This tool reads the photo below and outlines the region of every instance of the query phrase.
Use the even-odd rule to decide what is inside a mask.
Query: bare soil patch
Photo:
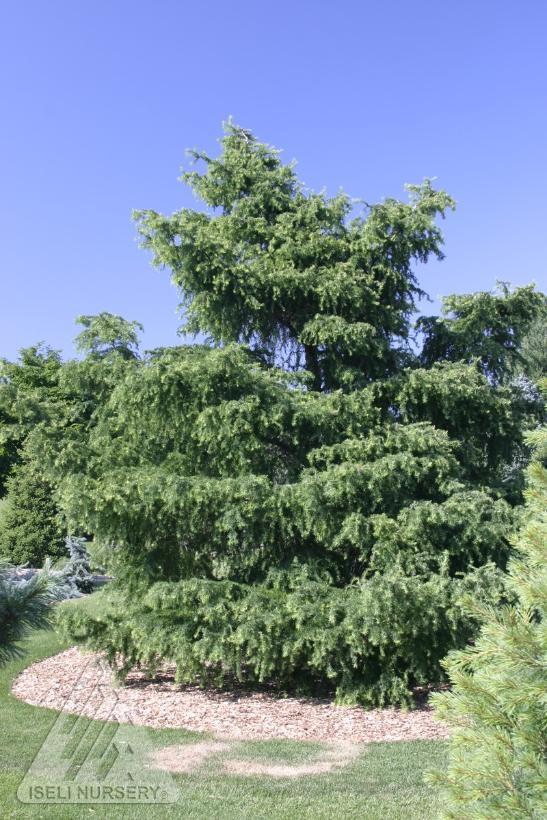
[[[154,767],[177,773],[186,773],[191,772],[200,767],[205,761],[210,756],[229,751],[232,747],[230,743],[219,741],[206,742],[167,746],[154,753],[152,757],[152,763]]]
[[[337,769],[345,767],[359,755],[361,748],[359,744],[341,743],[330,743],[318,759],[313,762],[296,764],[278,763],[273,762],[263,763],[241,759],[229,759],[224,761],[223,767],[225,772],[242,776],[265,776],[277,778],[289,778],[304,777],[329,773]]]
[[[330,699],[281,697],[265,692],[251,692],[244,690],[232,692],[176,684],[167,670],[159,680],[150,680],[138,671],[132,671],[125,686],[114,686],[111,672],[101,655],[73,648],[30,666],[13,682],[12,693],[28,703],[99,719],[113,720],[158,728],[182,728],[193,731],[213,733],[217,738],[234,740],[285,739],[356,744],[372,742],[447,738],[447,727],[435,720],[431,710],[425,705],[411,712],[392,708],[368,710],[358,707],[338,707]]]
[[[224,758],[217,762],[217,767],[224,773],[246,777],[263,776],[278,778],[294,778],[325,774],[344,767],[358,757],[363,745],[344,743],[328,743],[314,761],[308,763],[264,762],[237,757],[237,751],[243,742],[212,741],[168,746],[162,748],[151,756],[151,765],[155,768],[163,769],[173,773],[190,773],[201,767],[208,758],[220,755]]]

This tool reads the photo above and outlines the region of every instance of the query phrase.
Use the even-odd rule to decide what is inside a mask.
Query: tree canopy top
[[[411,269],[414,262],[442,256],[442,235],[434,220],[455,205],[446,192],[435,190],[428,179],[419,185],[408,185],[409,202],[389,199],[371,206],[359,205],[344,192],[332,197],[306,190],[296,174],[294,164],[282,164],[277,150],[257,141],[250,132],[228,122],[221,144],[221,156],[213,158],[202,152],[191,152],[194,159],[205,164],[204,171],[192,170],[182,176],[206,206],[206,210],[183,209],[167,217],[149,209],[135,213],[144,246],[153,250],[155,265],[170,267],[174,284],[180,289],[188,332],[205,333],[216,345],[236,341],[248,344],[269,363],[281,363],[289,370],[307,369],[312,375],[315,389],[349,388],[395,372],[406,357],[410,317],[422,292]]]

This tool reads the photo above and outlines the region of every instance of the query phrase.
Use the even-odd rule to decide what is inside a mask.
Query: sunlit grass
[[[426,820],[438,814],[437,796],[422,780],[424,771],[433,766],[442,766],[445,744],[433,741],[378,743],[364,746],[361,755],[345,767],[331,773],[293,779],[226,775],[213,759],[194,773],[175,776],[180,792],[178,804],[153,806],[47,805],[28,806],[18,802],[15,791],[55,720],[56,712],[22,703],[9,693],[12,678],[29,664],[67,648],[63,639],[54,632],[36,632],[27,643],[25,657],[0,669],[0,817],[71,818],[97,817],[102,818],[212,818],[254,820],[260,818],[358,818],[362,820]],[[321,744],[290,741],[255,741],[236,745],[234,752],[238,759],[294,764],[313,761],[321,751]],[[171,729],[150,731],[153,746],[188,743],[204,739],[204,735]],[[98,594],[63,606],[100,607],[102,597]]]

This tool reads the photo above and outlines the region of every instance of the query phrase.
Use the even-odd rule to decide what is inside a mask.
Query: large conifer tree
[[[130,664],[175,660],[180,680],[232,673],[249,680],[272,679],[291,686],[334,688],[340,700],[377,703],[405,701],[412,686],[439,676],[441,657],[469,636],[472,624],[459,606],[463,594],[495,595],[496,565],[504,566],[513,515],[503,478],[520,442],[522,409],[508,388],[494,385],[474,363],[446,362],[421,367],[409,344],[411,319],[420,292],[412,265],[441,254],[442,237],[435,220],[454,204],[428,182],[411,188],[408,203],[390,199],[356,213],[350,197],[309,193],[279,154],[242,129],[229,124],[217,158],[194,154],[206,168],[184,175],[205,208],[183,210],[167,217],[151,211],[138,213],[139,229],[158,266],[168,266],[182,297],[186,331],[204,334],[205,344],[157,350],[143,356],[93,355],[63,368],[61,408],[54,422],[37,429],[33,439],[75,530],[94,532],[116,578],[110,612],[93,619],[72,613],[72,634]],[[80,399],[94,392],[92,411]]]

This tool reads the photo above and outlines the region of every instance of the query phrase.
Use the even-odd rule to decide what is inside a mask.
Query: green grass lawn
[[[27,656],[0,669],[0,817],[103,818],[159,817],[239,819],[280,818],[339,818],[423,820],[437,816],[438,804],[435,792],[422,783],[423,771],[433,766],[443,766],[445,743],[430,741],[370,744],[364,747],[361,755],[346,767],[332,773],[292,779],[275,779],[264,776],[247,777],[223,774],[212,759],[195,773],[173,776],[180,790],[179,803],[160,805],[23,805],[16,796],[18,786],[56,719],[58,713],[22,703],[10,695],[10,683],[14,676],[31,662],[60,651],[66,646],[55,632],[38,632],[27,642]],[[237,749],[237,759],[249,758],[255,761],[308,762],[321,745],[286,741],[261,741],[242,744]],[[153,746],[194,743],[207,737],[181,730],[148,730]],[[97,606],[100,599],[98,595],[69,606]]]

